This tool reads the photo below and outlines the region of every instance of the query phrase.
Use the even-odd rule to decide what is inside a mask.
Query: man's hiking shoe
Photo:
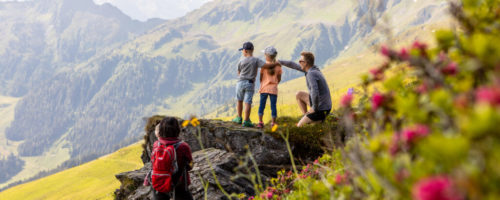
[[[257,125],[257,128],[264,128],[264,123],[263,122],[259,122]]]
[[[243,121],[241,117],[237,117],[233,119],[232,122],[234,122],[238,124],[242,124]]]
[[[243,127],[254,127],[253,123],[250,121],[244,121],[243,123]]]

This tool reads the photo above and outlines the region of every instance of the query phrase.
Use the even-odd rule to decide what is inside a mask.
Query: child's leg
[[[269,95],[270,97],[271,107],[272,115],[272,119],[273,123],[276,123],[277,113],[277,95]]]
[[[243,82],[239,81],[237,84],[236,88],[236,92],[237,108],[237,114],[240,119],[242,117],[242,113],[244,97],[244,91]]]
[[[238,101],[237,104],[237,113],[238,117],[240,117],[241,119],[242,116],[243,102],[244,101]]]
[[[246,121],[250,121],[249,118],[251,111],[252,100],[254,92],[254,84],[252,83],[246,83],[244,91],[244,95],[245,111],[245,116],[244,120]]]
[[[261,93],[260,96],[260,103],[258,115],[259,115],[259,122],[260,122],[264,121],[262,120],[264,112],[266,105],[268,94],[265,93]]]

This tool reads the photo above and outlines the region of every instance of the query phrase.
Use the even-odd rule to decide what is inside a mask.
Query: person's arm
[[[275,68],[273,67],[280,65],[277,63],[267,63],[261,59],[257,58],[257,64],[258,68],[270,69]]]
[[[298,64],[292,61],[281,60],[277,61],[282,65],[287,67],[293,69],[303,72],[304,72],[306,71],[302,70],[301,66]]]
[[[238,76],[240,76],[241,68],[240,62],[238,62]]]
[[[319,95],[318,79],[315,74],[312,73],[307,75],[309,76],[307,79],[308,82],[310,87],[311,87],[310,96],[311,94],[311,108],[313,108],[314,112],[318,111]]]

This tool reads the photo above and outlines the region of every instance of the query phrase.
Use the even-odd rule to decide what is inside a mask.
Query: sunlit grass
[[[120,182],[115,178],[115,174],[140,168],[142,164],[140,157],[142,149],[140,143],[136,143],[109,155],[100,158],[96,160],[80,166],[69,169],[41,179],[14,187],[0,193],[0,199],[7,199],[11,200],[20,199],[101,199],[114,199],[113,192],[120,187]]]

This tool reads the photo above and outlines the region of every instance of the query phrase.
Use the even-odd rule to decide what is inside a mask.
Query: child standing
[[[251,110],[252,98],[253,98],[255,82],[256,76],[257,76],[258,68],[272,68],[277,64],[267,64],[263,60],[253,57],[253,53],[254,47],[251,42],[247,42],[238,50],[242,51],[243,58],[239,61],[238,66],[238,70],[239,80],[237,84],[236,90],[237,106],[237,112],[238,116],[231,121],[241,124],[245,127],[253,127],[253,125],[249,118]],[[244,122],[242,118],[243,102],[245,103],[245,117]]]
[[[272,68],[262,68],[260,74],[260,87],[259,91],[260,95],[259,119],[259,123],[256,127],[262,128],[264,127],[263,118],[264,111],[266,104],[268,96],[269,97],[271,104],[272,123],[271,126],[274,126],[276,123],[277,113],[276,102],[277,104],[278,85],[281,80],[282,70],[281,66],[276,62],[277,50],[273,47],[269,45],[264,51],[266,58],[266,64],[278,64]]]

